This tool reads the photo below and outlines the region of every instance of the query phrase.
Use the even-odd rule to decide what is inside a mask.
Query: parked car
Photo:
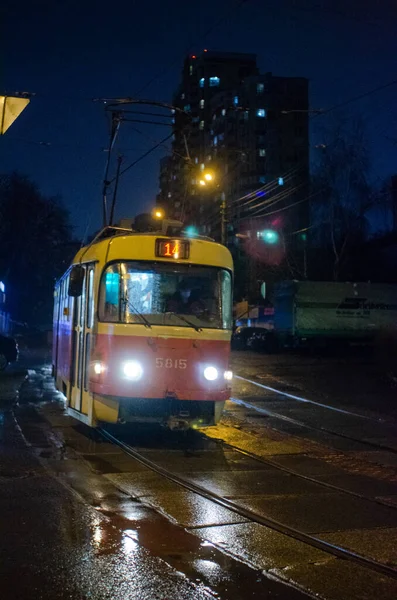
[[[277,340],[274,334],[274,332],[264,328],[253,328],[252,335],[248,338],[247,343],[247,348],[256,352],[260,352],[271,353],[277,351]]]
[[[232,337],[231,346],[233,350],[250,350],[258,352],[274,352],[276,349],[276,339],[273,332],[266,328],[262,327],[247,327],[244,326],[237,328]]]
[[[244,350],[251,349],[251,342],[256,331],[262,332],[262,329],[257,327],[251,327],[241,326],[236,329],[232,336],[231,344],[232,350]]]
[[[16,342],[13,338],[0,335],[0,371],[3,371],[7,367],[9,363],[14,362],[18,359],[18,346]]]

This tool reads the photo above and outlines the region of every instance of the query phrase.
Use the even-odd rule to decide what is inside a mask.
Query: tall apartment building
[[[308,81],[303,78],[276,77],[269,73],[260,75],[255,55],[247,54],[204,52],[200,57],[190,56],[185,59],[181,83],[173,100],[174,106],[186,114],[175,111],[173,154],[162,161],[160,171],[160,191],[157,200],[171,217],[183,219],[186,223],[196,225],[202,233],[220,239],[222,217],[226,222],[227,244],[232,245],[236,232],[253,231],[265,228],[269,222],[288,234],[306,226],[308,222],[308,183],[309,179],[308,132]],[[199,185],[202,171],[210,170],[214,176],[213,182],[203,187]]]

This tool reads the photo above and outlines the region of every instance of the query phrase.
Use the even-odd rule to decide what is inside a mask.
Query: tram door
[[[69,406],[85,415],[89,414],[90,405],[89,384],[90,353],[92,337],[92,332],[94,317],[94,265],[85,265],[84,283],[81,296],[75,299],[73,315],[72,349],[71,382],[70,401]]]

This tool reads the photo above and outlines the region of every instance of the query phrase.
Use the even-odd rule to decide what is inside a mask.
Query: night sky
[[[46,195],[60,195],[71,212],[76,237],[98,228],[101,222],[101,188],[108,138],[108,126],[103,105],[91,100],[100,97],[133,96],[156,75],[160,74],[143,93],[141,97],[170,102],[179,79],[183,60],[188,50],[199,54],[203,49],[257,53],[260,71],[286,76],[306,76],[310,81],[311,108],[328,108],[397,78],[397,9],[391,0],[348,2],[344,0],[248,0],[237,9],[235,0],[206,0],[190,2],[180,0],[97,2],[82,0],[20,0],[16,2],[6,1],[1,10],[0,41],[1,46],[0,93],[31,92],[36,93],[27,109],[0,140],[0,172],[17,170],[32,177]],[[396,85],[345,107],[351,116],[361,113],[367,125],[373,156],[373,179],[377,181],[397,171],[397,89]],[[159,160],[166,152],[161,148],[121,178],[117,216],[130,216],[153,206],[158,187]],[[122,128],[119,144],[127,165],[165,136],[169,130],[138,125],[145,135],[138,134],[125,123]],[[326,119],[335,118],[333,113],[313,120],[313,142],[319,139],[318,129]]]

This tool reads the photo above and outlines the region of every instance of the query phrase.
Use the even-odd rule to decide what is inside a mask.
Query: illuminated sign
[[[156,242],[155,254],[157,257],[179,259],[189,259],[189,250],[190,248],[189,241],[177,239],[157,239]]]

